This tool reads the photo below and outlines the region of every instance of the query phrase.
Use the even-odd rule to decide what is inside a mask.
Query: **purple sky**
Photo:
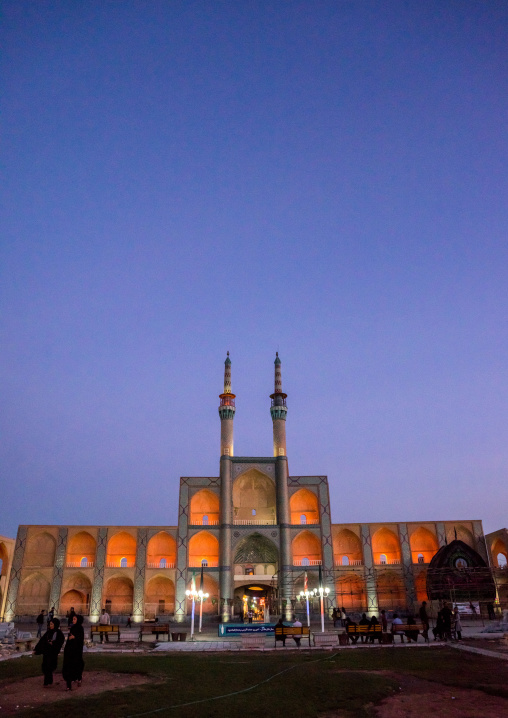
[[[271,455],[270,405],[275,350],[280,352],[289,408],[287,428],[290,473],[329,475],[334,522],[482,519],[487,532],[508,524],[508,241],[508,3],[491,2],[281,2],[29,2],[5,0],[3,24],[2,149],[4,167],[0,262],[1,358],[1,534],[15,535],[18,523],[176,524],[180,475],[217,475],[220,427],[217,409],[226,350],[231,350],[233,390],[237,395],[235,455]]]

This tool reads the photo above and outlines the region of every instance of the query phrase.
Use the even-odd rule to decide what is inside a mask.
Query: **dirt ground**
[[[43,675],[14,682],[0,681],[0,717],[14,715],[22,709],[33,708],[71,697],[88,696],[109,690],[130,687],[153,681],[153,677],[139,674],[117,673],[93,671],[86,671],[80,688],[74,682],[72,692],[66,691],[66,685],[61,674],[54,674],[54,683],[52,687],[43,688]]]
[[[392,696],[384,700],[377,706],[371,705],[369,714],[378,718],[506,718],[508,714],[508,700],[504,698],[490,695],[482,691],[471,689],[452,688],[435,682],[407,675],[403,675],[388,671],[364,671],[368,673],[383,674],[397,681],[400,690]],[[322,714],[320,718],[340,718],[344,715],[342,711],[332,711]]]

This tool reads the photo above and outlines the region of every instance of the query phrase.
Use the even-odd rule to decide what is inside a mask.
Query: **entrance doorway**
[[[264,623],[270,621],[270,611],[274,596],[274,592],[272,587],[258,583],[254,583],[236,587],[234,595],[234,613],[239,621],[247,623]]]

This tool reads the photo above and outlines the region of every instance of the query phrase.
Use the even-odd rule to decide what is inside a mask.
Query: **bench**
[[[30,637],[31,638],[21,638],[15,640],[16,650],[20,652],[31,651],[32,649],[32,644],[34,639]]]
[[[347,625],[347,632],[348,640],[351,640],[353,644],[357,644],[359,637],[365,637],[370,638],[373,643],[376,638],[381,644],[383,632],[381,624],[375,624],[374,626],[366,625]]]
[[[410,643],[413,639],[416,643],[419,633],[422,632],[423,634],[423,627],[419,625],[415,624],[392,624],[391,631],[393,635],[400,635],[402,643],[404,639],[404,634],[407,638]],[[428,641],[428,636],[426,640]]]
[[[91,626],[90,638],[93,644],[93,639],[95,635],[99,636],[101,639],[101,643],[104,635],[106,636],[106,641],[109,641],[109,635],[112,634],[117,636],[117,641],[120,642],[120,625],[106,625],[96,624]]]
[[[321,633],[314,633],[313,635],[314,647],[336,647],[339,643],[338,633],[332,632],[323,632]]]
[[[241,648],[252,649],[252,648],[259,649],[265,649],[265,634],[241,634]]]
[[[304,637],[308,637],[310,648],[310,628],[306,626],[300,626],[302,627],[294,626],[283,626],[275,625],[275,647],[277,647],[277,642],[282,641],[284,646],[285,644],[286,637],[292,637],[297,636]]]
[[[139,636],[139,640],[141,643],[143,639],[143,635],[155,635],[155,640],[158,641],[159,639],[159,634],[167,635],[169,642],[169,635],[170,631],[169,624],[155,622],[151,622],[153,623],[144,624],[140,627]]]

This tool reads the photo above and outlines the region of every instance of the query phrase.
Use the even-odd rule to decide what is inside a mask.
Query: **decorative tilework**
[[[55,557],[53,576],[50,593],[49,607],[54,606],[57,614],[59,613],[59,607],[63,574],[63,570],[65,563],[67,538],[68,534],[68,530],[65,526],[59,528]]]
[[[416,605],[416,594],[411,550],[407,526],[406,522],[399,525],[399,538],[401,547],[404,584],[408,603],[412,605],[415,609]]]
[[[14,620],[16,607],[17,596],[19,587],[28,530],[27,526],[19,526],[10,575],[10,579],[5,610],[5,621],[9,622]]]
[[[90,616],[91,622],[97,622],[101,612],[102,596],[104,572],[106,557],[108,529],[105,527],[101,527],[98,532],[94,574],[94,580],[92,590],[90,609]]]
[[[135,622],[142,622],[144,615],[144,589],[147,549],[149,530],[146,528],[138,528],[137,535],[137,542],[134,581],[133,602],[133,617]]]

